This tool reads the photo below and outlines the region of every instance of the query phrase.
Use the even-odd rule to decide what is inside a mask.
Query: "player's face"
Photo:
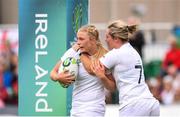
[[[106,40],[108,47],[109,51],[110,50],[114,48],[114,44],[115,42],[113,38],[112,38],[110,34],[109,36],[109,30],[107,30],[106,33]]]
[[[87,33],[85,32],[78,32],[77,35],[77,40],[78,38],[77,42],[78,44],[81,48],[80,47],[81,52],[89,52],[92,47],[91,41]]]

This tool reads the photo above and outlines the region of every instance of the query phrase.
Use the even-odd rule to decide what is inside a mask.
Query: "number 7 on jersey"
[[[135,65],[135,69],[140,69],[140,74],[138,82],[139,85],[141,81],[142,71],[142,66],[140,65]]]

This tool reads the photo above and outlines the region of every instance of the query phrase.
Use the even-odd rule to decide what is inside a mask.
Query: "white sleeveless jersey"
[[[112,70],[113,75],[116,81],[116,85],[119,91],[119,100],[120,108],[124,107],[124,106],[133,101],[142,98],[153,98],[153,97],[148,88],[148,87],[145,82],[144,72],[142,62],[140,57],[136,50],[128,43],[127,43],[120,47],[121,48],[111,50],[100,59],[101,63],[103,63],[105,67]]]
[[[79,67],[78,74],[77,78],[73,85],[73,89],[72,104],[71,115],[72,117],[77,116],[81,117],[82,116],[87,116],[89,115],[103,117],[105,112],[105,97],[104,86],[99,78],[96,77],[89,74],[85,69],[82,63],[79,63]],[[62,62],[65,58],[70,57],[74,57],[78,59],[79,59],[79,54],[71,48],[64,54],[65,55],[61,58]]]

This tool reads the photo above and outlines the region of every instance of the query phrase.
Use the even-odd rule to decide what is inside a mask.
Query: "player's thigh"
[[[125,107],[120,110],[119,111],[119,115],[122,116],[150,116],[151,112],[153,106],[155,101],[150,99],[140,99],[142,100],[135,101],[129,104]]]
[[[126,116],[146,116],[147,114],[146,110],[147,111],[146,109],[141,107],[142,106],[138,106],[137,104],[135,105],[129,105],[125,107],[119,111],[119,117]]]
[[[150,114],[150,116],[160,116],[160,105],[158,100],[156,100],[156,101],[152,107]]]

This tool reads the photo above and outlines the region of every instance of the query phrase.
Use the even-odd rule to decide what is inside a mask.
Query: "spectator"
[[[163,90],[161,94],[162,102],[164,104],[169,105],[167,104],[172,104],[174,101],[175,95],[175,91],[173,90],[172,81],[173,83],[173,78],[170,76],[166,76],[163,80]]]
[[[166,53],[165,58],[163,61],[161,71],[161,75],[160,73],[161,77],[163,77],[168,74],[168,70],[167,72],[169,66],[173,65],[178,68],[177,69],[179,72],[180,68],[180,50],[177,46],[177,41],[176,39],[172,37],[172,39],[171,37],[169,41],[170,43],[170,50]]]

